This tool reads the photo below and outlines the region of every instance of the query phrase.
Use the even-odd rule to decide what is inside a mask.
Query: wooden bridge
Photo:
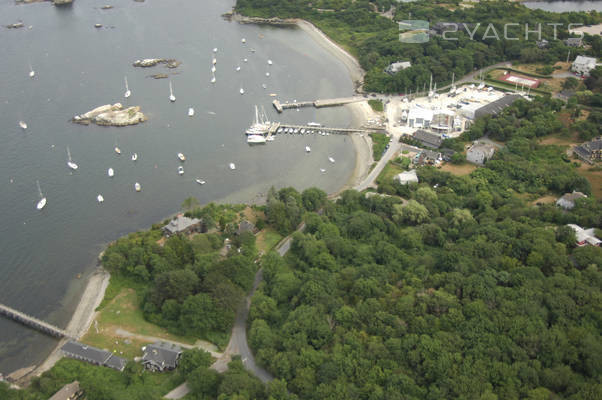
[[[274,100],[272,104],[277,111],[281,113],[286,109],[292,109],[312,106],[316,108],[329,107],[338,106],[356,102],[365,101],[366,98],[358,96],[342,98],[329,99],[315,100],[316,101],[294,102],[290,103],[288,102],[282,103],[278,100]]]
[[[0,315],[4,315],[6,317],[22,324],[26,326],[51,336],[59,338],[72,338],[67,332],[48,323],[14,309],[0,303]]]

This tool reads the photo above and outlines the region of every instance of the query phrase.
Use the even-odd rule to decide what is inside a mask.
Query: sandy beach
[[[110,274],[100,266],[91,275],[70,321],[65,329],[70,335],[77,339],[81,338],[89,329],[96,315],[96,310],[102,301],[107,287],[109,283]],[[19,380],[19,384],[24,385],[28,384],[31,379],[40,375],[54,366],[55,363],[62,358],[61,348],[68,339],[62,339],[45,361]]]

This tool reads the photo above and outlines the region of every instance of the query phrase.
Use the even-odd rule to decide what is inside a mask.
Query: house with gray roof
[[[578,192],[574,191],[571,193],[567,193],[565,194],[556,201],[556,205],[566,210],[570,210],[574,208],[575,206],[575,201],[582,198],[586,198],[587,196],[581,192]]]
[[[53,396],[48,399],[50,400],[78,400],[83,398],[83,390],[81,390],[78,381],[74,381],[73,383],[67,384],[57,392]]]
[[[566,46],[573,47],[581,47],[582,45],[582,38],[567,38],[564,42]]]
[[[497,148],[491,144],[478,142],[475,142],[468,150],[466,156],[467,161],[477,164],[482,165],[487,161],[492,158]]]
[[[172,370],[177,367],[182,351],[181,347],[173,344],[162,342],[156,342],[156,343],[143,347],[143,352],[142,363],[145,367],[147,369],[152,371],[161,372],[168,370]]]
[[[501,112],[501,111],[521,98],[521,96],[517,94],[510,94],[502,97],[497,100],[490,103],[479,108],[474,111],[474,119],[487,115],[496,115]]]
[[[249,232],[253,234],[257,233],[257,229],[254,224],[247,220],[242,220],[238,226],[237,235],[241,235],[242,233]]]
[[[602,137],[598,137],[588,142],[584,143],[574,148],[573,151],[579,158],[588,163],[593,164],[593,162],[600,161],[602,160]]]
[[[96,365],[103,366],[115,369],[122,372],[127,363],[126,359],[121,358],[106,350],[102,350],[76,341],[70,340],[61,349],[64,354],[68,357],[87,362]]]
[[[176,234],[188,234],[194,232],[201,232],[202,230],[201,224],[202,220],[195,218],[190,218],[185,216],[181,213],[175,217],[166,225],[162,228],[165,235],[169,237]]]
[[[413,134],[413,138],[419,141],[422,145],[433,148],[437,148],[440,147],[443,140],[441,136],[437,134],[431,133],[424,130],[418,130]]]

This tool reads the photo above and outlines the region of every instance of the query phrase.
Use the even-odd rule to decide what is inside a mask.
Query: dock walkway
[[[328,99],[320,99],[313,101],[296,102],[296,101],[290,103],[288,102],[282,103],[278,100],[274,100],[272,104],[276,110],[280,113],[287,109],[294,109],[306,107],[312,107],[318,108],[338,106],[356,102],[364,101],[367,99],[358,95],[353,97],[340,98]]]
[[[70,338],[70,335],[65,331],[39,319],[28,315],[5,305],[0,304],[0,315],[3,315],[8,318],[34,329],[51,336],[59,338]]]

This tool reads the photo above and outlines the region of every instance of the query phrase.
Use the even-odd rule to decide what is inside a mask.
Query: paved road
[[[383,155],[376,165],[363,181],[356,185],[354,189],[360,192],[372,186],[375,180],[382,171],[388,162],[401,148],[401,144],[396,136],[392,136],[393,141],[387,150]]]

